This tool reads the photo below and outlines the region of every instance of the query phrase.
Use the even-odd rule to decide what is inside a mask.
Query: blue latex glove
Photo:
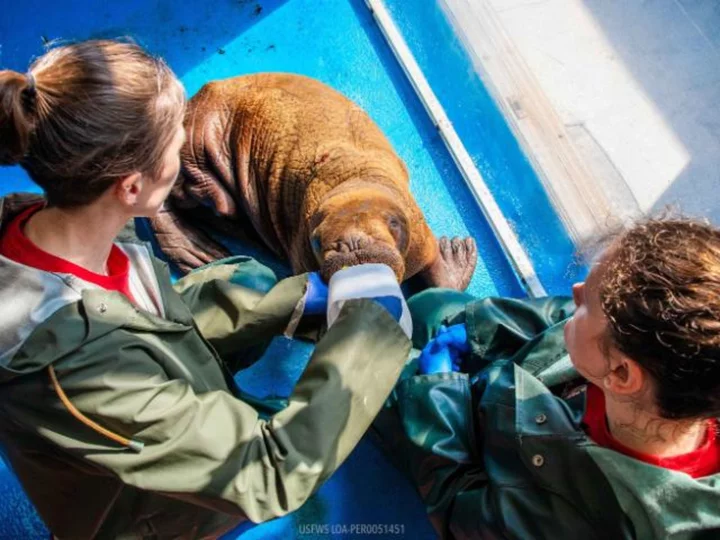
[[[328,295],[328,285],[323,281],[318,272],[313,272],[308,275],[308,279],[305,297],[305,306],[303,314],[309,314],[314,315],[325,314],[327,309]]]
[[[419,358],[419,374],[446,373],[461,370],[461,355],[470,351],[465,324],[457,324],[449,327],[441,326],[435,338],[429,341],[423,349]]]
[[[402,313],[402,304],[400,299],[394,296],[383,296],[381,297],[375,297],[371,299],[376,302],[385,308],[396,321],[399,321]]]

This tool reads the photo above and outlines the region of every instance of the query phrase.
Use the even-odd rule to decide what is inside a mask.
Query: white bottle
[[[374,263],[349,267],[334,273],[329,282],[327,313],[327,324],[328,328],[335,322],[346,300],[365,298],[374,298],[388,296],[394,296],[400,300],[402,308],[399,324],[409,339],[412,337],[412,320],[406,303],[394,272],[390,267],[384,264]]]

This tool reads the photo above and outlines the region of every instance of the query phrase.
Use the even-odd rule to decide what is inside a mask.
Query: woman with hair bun
[[[373,299],[362,286],[348,299],[318,344],[285,409],[266,419],[238,396],[231,374],[253,363],[275,335],[316,329],[312,316],[324,314],[330,289],[314,273],[277,281],[271,271],[245,257],[232,258],[190,274],[172,286],[166,265],[154,258],[144,243],[115,241],[129,219],[156,215],[172,187],[180,168],[185,98],[182,86],[165,63],[130,42],[92,41],[55,47],[35,61],[26,74],[0,70],[0,164],[20,164],[44,193],[43,197],[14,194],[0,200],[0,442],[17,476],[55,538],[215,538],[244,520],[259,522],[283,515],[299,507],[339,467],[357,443],[391,391],[411,347],[398,321],[404,305],[391,269],[373,268],[397,294]],[[343,291],[352,277],[341,271],[332,279]]]

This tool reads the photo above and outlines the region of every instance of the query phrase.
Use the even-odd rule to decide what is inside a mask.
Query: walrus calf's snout
[[[391,268],[401,283],[405,273],[405,266],[403,258],[395,248],[383,243],[374,242],[368,237],[365,241],[364,246],[352,249],[345,243],[341,243],[339,250],[331,249],[324,252],[321,267],[321,274],[324,280],[328,282],[334,273],[346,267],[369,263],[378,263],[385,264]]]
[[[360,250],[366,248],[371,243],[371,239],[365,234],[357,232],[355,233],[345,235],[333,243],[332,251],[333,250],[337,252],[346,253]]]

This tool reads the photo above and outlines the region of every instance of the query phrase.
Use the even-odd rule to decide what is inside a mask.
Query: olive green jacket
[[[122,294],[106,291],[69,275],[42,272],[0,257],[0,442],[30,498],[53,533],[60,538],[214,538],[246,519],[259,522],[283,515],[299,507],[343,462],[370,424],[393,387],[408,356],[411,344],[399,326],[381,306],[369,300],[348,301],[336,322],[320,340],[285,409],[266,419],[236,396],[230,372],[245,366],[242,354],[237,364],[228,366],[221,359],[261,344],[295,326],[302,310],[307,279],[303,274],[283,280],[264,295],[233,282],[260,269],[252,260],[215,266],[188,276],[172,287],[166,264],[154,259],[144,245],[119,244],[131,259],[134,279],[146,286],[148,297],[156,300],[161,316],[133,306]],[[13,199],[0,200],[0,214],[17,209]]]
[[[486,299],[468,302],[468,296],[448,291],[425,291],[409,301],[415,328],[414,345],[421,349],[440,324],[466,323],[472,350],[461,373],[407,376],[394,392],[389,408],[374,423],[383,443],[414,482],[427,507],[431,520],[442,538],[605,539],[625,538],[660,539],[720,538],[720,474],[696,479],[684,474],[649,465],[593,443],[580,426],[585,408],[584,382],[576,374],[564,347],[563,326],[574,308],[568,297],[537,300]]]

